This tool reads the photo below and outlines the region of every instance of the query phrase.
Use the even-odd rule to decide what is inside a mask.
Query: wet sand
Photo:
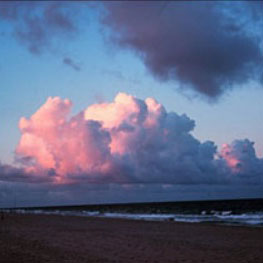
[[[122,262],[128,263],[133,262],[192,262],[249,263],[263,263],[263,228],[257,228],[233,226],[226,226],[203,224],[191,224],[171,222],[151,222],[104,218],[95,218],[45,215],[12,215],[8,214],[0,223],[0,262],[7,263],[16,262],[20,263],[27,262],[34,262],[38,263],[47,262]]]

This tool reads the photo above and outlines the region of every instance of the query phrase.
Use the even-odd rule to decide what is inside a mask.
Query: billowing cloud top
[[[72,117],[70,113],[72,105],[70,100],[57,97],[50,98],[29,118],[21,118],[19,124],[21,138],[16,150],[17,159],[22,163],[20,169],[5,165],[1,166],[1,179],[11,181],[18,180],[34,182],[47,182],[57,184],[67,184],[82,182],[90,183],[145,184],[196,184],[257,183],[262,183],[263,173],[263,160],[258,158],[255,154],[253,143],[248,140],[238,140],[229,145],[224,145],[219,153],[214,143],[210,141],[202,143],[195,138],[191,133],[196,123],[184,114],[180,115],[174,112],[167,112],[164,107],[151,97],[143,100],[124,93],[119,93],[111,103],[104,103],[94,104]]]

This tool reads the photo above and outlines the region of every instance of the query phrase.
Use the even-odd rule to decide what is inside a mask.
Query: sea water
[[[95,217],[118,218],[138,220],[159,221],[173,221],[177,222],[198,223],[211,223],[233,225],[259,226],[263,226],[263,212],[244,213],[240,214],[234,214],[230,211],[204,211],[199,214],[188,214],[178,213],[174,214],[152,213],[128,213],[112,212],[90,211],[82,210],[84,211],[72,211],[48,210],[50,211],[42,210],[28,210],[18,209],[11,211],[16,213],[31,214],[59,215],[66,216],[74,216]],[[12,212],[7,210],[6,210],[6,212]]]

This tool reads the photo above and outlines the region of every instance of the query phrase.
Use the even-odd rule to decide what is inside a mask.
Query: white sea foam
[[[263,212],[251,213],[235,214],[231,214],[231,211],[225,211],[221,212],[217,211],[212,211],[209,213],[204,211],[200,214],[151,214],[143,213],[139,214],[131,213],[107,212],[103,213],[99,211],[85,211],[87,210],[80,211],[76,211],[42,210],[26,210],[20,209],[18,210],[12,210],[8,212],[14,212],[22,214],[27,214],[25,213],[34,214],[56,215],[69,216],[106,217],[109,218],[118,218],[139,220],[158,221],[173,221],[177,222],[200,223],[204,222],[211,223],[227,224],[236,225],[263,226]]]
[[[221,213],[217,212],[217,213],[211,215],[207,215],[187,214],[136,214],[106,213],[102,216],[109,217],[135,219],[152,220],[163,221],[165,220],[181,222],[198,223],[207,222],[216,223],[229,224],[252,225],[263,225],[263,213],[251,213],[236,215],[232,215],[229,211]]]

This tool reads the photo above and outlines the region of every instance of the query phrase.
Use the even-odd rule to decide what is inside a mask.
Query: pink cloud
[[[225,160],[228,166],[231,170],[234,175],[240,175],[244,176],[249,174],[252,178],[257,176],[262,177],[263,173],[263,159],[257,158],[254,147],[254,143],[246,139],[244,140],[235,140],[230,144],[224,144],[220,152],[221,157]]]
[[[69,100],[64,100],[57,97],[53,98],[49,98],[43,106],[34,114],[28,119],[22,117],[19,123],[19,127],[22,133],[20,141],[15,152],[20,156],[29,157],[35,161],[32,167],[30,163],[30,169],[37,170],[43,170],[54,169],[58,175],[57,180],[62,181],[65,174],[69,173],[96,172],[102,172],[107,169],[109,154],[108,144],[110,139],[108,133],[102,130],[99,123],[90,121],[85,121],[82,113],[69,119],[69,115],[72,104]]]
[[[217,152],[215,144],[209,141],[202,143],[195,138],[191,133],[196,123],[186,115],[179,115],[174,112],[166,112],[164,107],[151,97],[143,100],[124,93],[118,93],[113,102],[93,104],[74,116],[70,115],[72,103],[69,99],[62,99],[58,97],[50,98],[29,118],[21,117],[19,124],[21,137],[16,150],[16,158],[22,161],[22,172],[42,179],[46,176],[47,180],[59,184],[65,184],[86,181],[90,183],[113,183],[128,184],[132,183],[141,184],[155,183],[166,184],[194,184],[198,183],[213,184],[229,183],[233,180],[239,180],[253,183],[262,181],[263,161],[255,155],[253,143],[248,140],[235,141],[229,145],[224,145],[221,151]]]

